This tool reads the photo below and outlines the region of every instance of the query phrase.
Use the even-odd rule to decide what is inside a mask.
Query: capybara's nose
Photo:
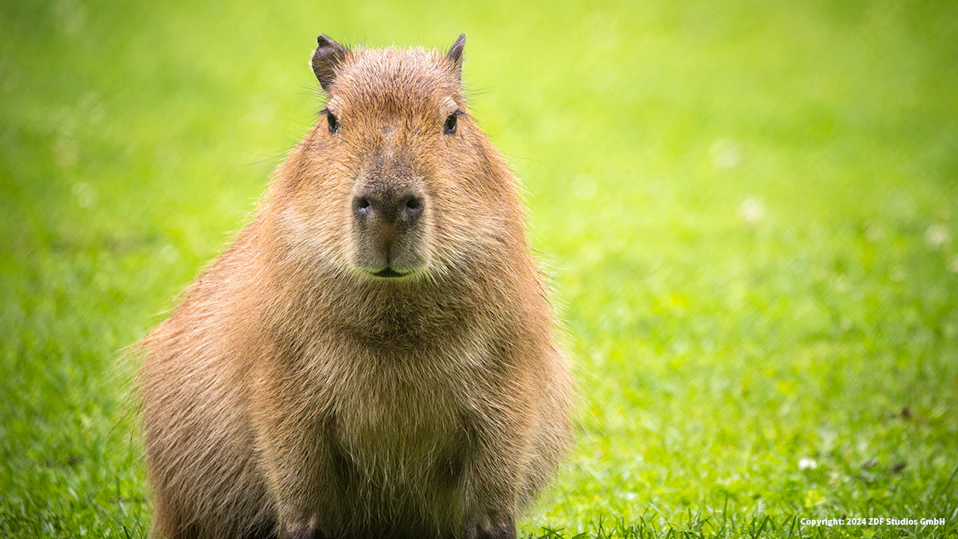
[[[409,226],[415,224],[424,211],[424,200],[420,195],[410,192],[400,194],[380,193],[370,190],[354,196],[352,205],[353,211],[357,218],[363,221],[376,221],[386,224]]]

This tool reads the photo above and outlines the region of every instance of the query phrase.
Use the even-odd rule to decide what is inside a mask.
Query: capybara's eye
[[[337,117],[333,113],[328,110],[323,110],[327,118],[329,132],[333,134],[337,133],[339,129],[339,122]]]
[[[461,112],[457,110],[456,112],[451,115],[447,117],[443,127],[445,134],[450,135],[455,133],[457,128],[457,119]]]

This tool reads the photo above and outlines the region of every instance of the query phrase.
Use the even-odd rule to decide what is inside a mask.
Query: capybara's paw
[[[508,516],[500,519],[492,519],[468,527],[464,536],[468,539],[516,539],[517,532],[515,523],[512,517]]]

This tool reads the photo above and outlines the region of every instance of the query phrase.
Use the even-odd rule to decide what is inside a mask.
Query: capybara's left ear
[[[463,52],[466,36],[463,32],[449,50],[446,56],[448,60],[452,63],[455,74],[460,81],[461,79],[463,60]]]
[[[314,73],[320,83],[322,88],[328,92],[335,78],[336,70],[338,66],[345,58],[347,54],[347,49],[335,41],[325,35],[320,35],[317,39],[317,47],[313,55],[311,63]]]

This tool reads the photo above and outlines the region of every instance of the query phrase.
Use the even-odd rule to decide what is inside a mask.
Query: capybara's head
[[[298,156],[279,172],[271,203],[279,205],[280,221],[288,233],[288,244],[314,263],[358,279],[399,283],[426,277],[434,278],[468,269],[475,260],[501,250],[522,236],[522,210],[514,180],[495,150],[467,112],[461,81],[464,35],[444,54],[422,49],[349,49],[321,35],[311,65],[328,97],[317,124],[298,149]]]

